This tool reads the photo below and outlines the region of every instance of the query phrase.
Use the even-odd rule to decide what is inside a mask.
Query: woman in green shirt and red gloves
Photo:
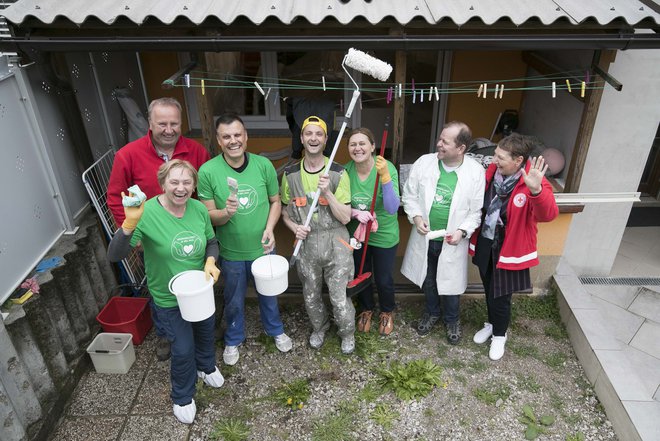
[[[143,248],[148,287],[155,303],[153,310],[162,324],[167,338],[171,343],[171,395],[174,415],[181,423],[192,424],[196,413],[194,398],[197,376],[209,386],[219,388],[224,383],[224,379],[215,362],[215,314],[200,322],[187,322],[181,316],[176,297],[169,292],[168,283],[174,275],[187,270],[203,270],[208,278],[218,279],[220,271],[215,265],[218,255],[218,245],[206,207],[200,202],[191,198],[197,183],[197,171],[189,162],[177,159],[164,163],[158,170],[157,179],[164,193],[145,202],[140,207],[124,207],[126,218],[114,236],[108,248],[108,258],[112,261],[118,261],[127,256],[131,248],[141,243]]]
[[[351,234],[359,236],[363,235],[367,223],[372,219],[377,226],[377,230],[370,233],[366,255],[364,272],[372,272],[378,292],[380,313],[379,322],[379,334],[388,335],[393,331],[393,312],[395,308],[395,295],[393,277],[393,270],[399,238],[399,229],[397,212],[400,202],[397,171],[393,164],[380,156],[375,156],[375,139],[373,133],[368,128],[356,128],[349,133],[348,148],[351,160],[345,167],[350,179],[351,193],[352,220],[347,226]],[[371,287],[359,292],[358,301],[360,313],[358,317],[358,332],[369,332],[375,304]],[[373,218],[370,212],[376,178],[380,178]],[[357,275],[362,257],[363,249],[354,250],[355,271]],[[363,237],[357,237],[361,242]]]

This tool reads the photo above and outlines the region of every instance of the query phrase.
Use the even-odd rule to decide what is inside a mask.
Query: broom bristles
[[[350,48],[345,58],[345,64],[354,69],[381,81],[386,81],[389,77],[392,71],[392,67],[390,64],[383,61],[354,48]]]

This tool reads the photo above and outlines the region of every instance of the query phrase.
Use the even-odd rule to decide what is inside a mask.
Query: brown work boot
[[[390,312],[380,312],[380,318],[379,331],[380,335],[386,336],[390,335],[393,330],[393,321],[394,311]]]
[[[358,315],[358,332],[368,333],[370,330],[373,311],[368,310],[364,311]]]

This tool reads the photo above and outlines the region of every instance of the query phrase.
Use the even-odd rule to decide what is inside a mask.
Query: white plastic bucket
[[[257,290],[259,294],[267,296],[275,296],[281,294],[288,288],[288,278],[289,262],[284,257],[277,255],[266,255],[260,257],[253,262],[251,268]]]
[[[196,322],[204,320],[210,317],[215,313],[215,305],[213,291],[213,285],[214,281],[211,277],[207,282],[204,271],[194,270],[187,270],[176,275],[169,281],[169,289],[172,294],[176,296],[179,308],[183,319],[190,322]]]

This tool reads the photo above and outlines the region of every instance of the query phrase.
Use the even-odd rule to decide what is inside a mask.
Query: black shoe
[[[159,361],[165,361],[169,359],[171,355],[171,351],[170,342],[164,337],[158,336],[156,346],[156,356]]]
[[[427,335],[440,319],[440,317],[431,315],[425,312],[423,316],[417,323],[416,328],[417,333],[421,336]]]
[[[447,325],[447,339],[449,343],[453,345],[457,345],[460,341],[461,337],[461,326],[459,320],[455,323]]]

